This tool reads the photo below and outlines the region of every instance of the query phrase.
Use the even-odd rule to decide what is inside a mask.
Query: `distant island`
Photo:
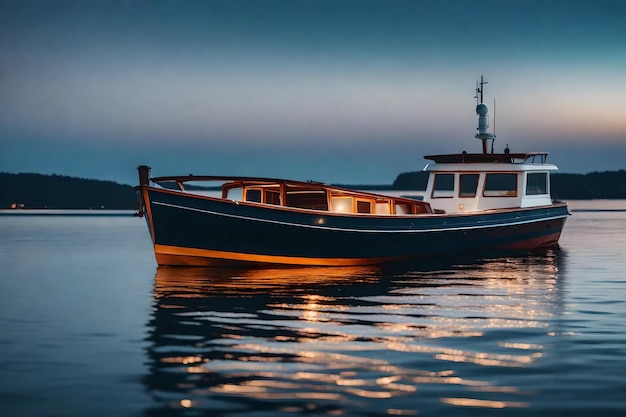
[[[87,179],[57,175],[46,175],[31,173],[0,173],[0,209],[89,209],[132,210],[136,208],[137,196],[134,187],[109,181]],[[584,174],[555,173],[551,175],[552,196],[557,199],[626,199],[626,169],[617,171],[595,172]],[[428,175],[427,171],[400,173],[391,185],[341,185],[346,188],[368,190],[425,191]]]
[[[132,186],[119,184],[111,181],[105,181],[86,179],[57,175],[46,175],[30,173],[13,174],[9,173],[0,173],[0,209],[18,208],[35,209],[96,209],[129,210],[136,208],[137,194]]]

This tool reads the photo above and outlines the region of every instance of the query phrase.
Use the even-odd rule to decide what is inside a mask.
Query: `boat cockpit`
[[[405,215],[426,214],[433,213],[429,204],[415,199],[382,195],[331,186],[316,182],[304,182],[270,179],[219,177],[208,177],[190,176],[188,177],[165,177],[151,179],[154,183],[162,187],[196,195],[218,198],[236,202],[292,208],[297,209],[323,211],[331,213],[366,215]]]

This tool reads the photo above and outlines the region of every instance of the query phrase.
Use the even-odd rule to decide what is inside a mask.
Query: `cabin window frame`
[[[478,188],[480,184],[480,173],[464,173],[459,173],[459,181],[458,179],[459,189],[458,194],[459,198],[475,198],[478,194]],[[476,176],[476,181],[475,186],[473,194],[465,193],[463,191],[463,177],[468,177],[471,176]]]
[[[432,192],[431,190],[431,198],[435,199],[442,198],[454,198],[455,194],[456,184],[456,175],[453,173],[442,172],[444,173],[434,173]],[[452,177],[452,189],[437,189],[437,182],[438,178],[442,178],[445,177]]]
[[[330,203],[329,207],[331,212],[349,214],[354,212],[353,206],[354,204],[354,200],[353,196],[349,195],[330,195]]]
[[[265,189],[264,190],[264,197],[263,201],[265,204],[281,206],[282,204],[282,197],[281,199],[282,194],[280,188],[275,189],[271,188],[267,188]],[[274,196],[275,197],[270,197],[270,194]]]
[[[329,193],[324,189],[313,189],[294,187],[287,187],[284,193],[285,195],[284,206],[299,209],[321,211],[329,211]],[[314,196],[316,195],[323,196],[323,198],[312,198],[309,196]],[[319,204],[323,201],[323,205]],[[304,197],[308,195],[308,198]]]
[[[392,214],[401,215],[411,215],[415,214],[415,205],[412,203],[407,202],[403,201],[394,201],[394,213]],[[400,210],[397,209],[400,208]]]
[[[549,177],[550,179],[548,172],[528,172],[526,173],[525,196],[545,196],[550,194],[550,190]],[[533,176],[542,175],[544,178],[543,185],[543,189],[540,189],[540,191],[543,190],[543,192],[529,192],[529,187],[531,184],[530,178],[531,174]],[[535,188],[536,184],[531,185]],[[541,184],[538,186],[541,187]]]
[[[519,195],[519,172],[486,172],[485,175],[482,193],[482,196],[486,198],[513,198]],[[497,189],[486,189],[489,185],[489,178],[497,176],[514,176],[515,179],[514,184],[514,189],[507,188]]]
[[[263,203],[263,189],[259,187],[245,187],[243,191],[244,199],[245,202],[254,203]],[[249,199],[249,193],[251,193],[252,192],[258,192],[258,201],[255,199]]]
[[[265,204],[278,206],[282,206],[283,199],[282,188],[281,186],[269,185],[253,185],[248,185],[229,187],[226,189],[223,188],[223,196],[226,192],[224,198],[228,198],[230,191],[240,189],[242,198],[242,199],[238,201],[260,204]],[[260,192],[260,202],[256,199],[248,199],[248,192]],[[273,198],[269,198],[269,194],[273,194]]]
[[[377,198],[374,202],[374,214],[391,214],[392,212],[392,207],[391,200],[389,199],[381,199]]]
[[[353,209],[353,213],[358,214],[372,214],[372,206],[376,204],[375,203],[372,199],[357,197],[356,196],[353,200],[354,204]],[[369,208],[368,211],[359,211],[361,210],[359,206],[364,203],[368,203],[367,204]]]

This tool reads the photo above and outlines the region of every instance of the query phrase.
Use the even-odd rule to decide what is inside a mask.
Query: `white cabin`
[[[499,154],[464,154],[427,156],[426,158],[435,161],[423,168],[430,173],[424,200],[429,203],[435,212],[456,213],[482,211],[496,209],[535,207],[552,205],[550,190],[550,172],[558,170],[556,166],[545,162],[547,153]]]

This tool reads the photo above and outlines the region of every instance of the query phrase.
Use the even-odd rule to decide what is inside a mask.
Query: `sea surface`
[[[156,267],[146,223],[127,212],[102,214],[60,212],[44,215],[0,214],[0,415],[5,416],[548,416],[626,416],[626,201],[573,201],[559,249],[515,255],[491,254],[481,258],[450,258],[383,267],[242,270]]]

